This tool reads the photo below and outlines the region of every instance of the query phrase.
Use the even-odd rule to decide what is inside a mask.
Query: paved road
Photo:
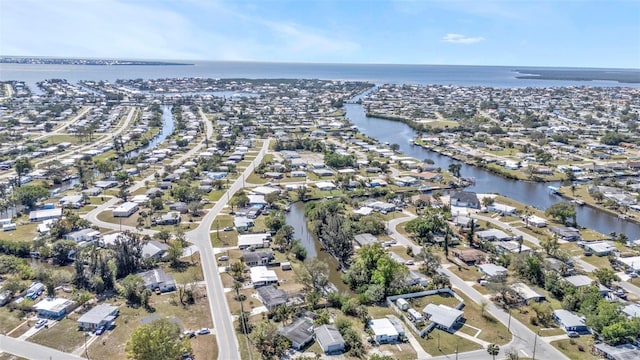
[[[257,156],[214,206],[205,216],[198,227],[186,234],[186,239],[199,248],[205,281],[207,285],[207,295],[209,299],[211,312],[214,322],[214,326],[217,339],[219,352],[218,359],[222,360],[235,359],[240,359],[238,344],[231,314],[226,299],[215,256],[210,240],[210,231],[211,225],[215,218],[222,210],[226,206],[227,200],[242,188],[243,181],[252,173],[254,169],[262,160],[268,149],[269,143],[267,138]]]
[[[85,219],[98,226],[105,228],[116,230],[128,230],[133,232],[137,232],[137,228],[129,226],[116,224],[102,221],[97,218],[97,215],[102,212],[113,206],[121,200],[116,197],[114,197],[86,214]],[[204,147],[204,143],[200,143],[183,155],[171,162],[171,165],[175,166],[180,165],[192,157]],[[154,174],[152,174],[137,182],[128,189],[130,193],[132,193],[145,185],[145,181],[154,181]],[[213,135],[213,127],[210,121],[201,113],[206,126],[206,136],[209,140]],[[156,233],[156,231],[147,229],[143,229],[142,234],[152,235]]]
[[[536,358],[541,359],[568,359],[567,357],[541,338],[537,337],[535,333],[519,321],[512,317],[509,322],[509,317],[508,313],[498,307],[487,299],[480,293],[455,274],[446,268],[442,268],[441,273],[447,276],[451,281],[453,287],[457,288],[478,304],[484,301],[489,302],[486,311],[496,318],[506,326],[510,324],[510,329],[513,335],[512,341],[508,344],[503,346],[502,355],[511,350],[518,352],[520,356],[531,357],[533,354],[534,342],[536,346]],[[391,232],[391,236],[401,244],[414,247],[418,246],[412,241],[396,231],[396,225],[405,221],[411,220],[411,217],[405,217],[391,220],[388,227]],[[458,354],[457,358],[469,360],[476,359],[493,359],[485,350]],[[437,358],[441,359],[455,359],[457,355],[453,354]]]
[[[84,358],[68,353],[62,352],[58,350],[40,345],[35,343],[23,341],[3,335],[0,335],[0,352],[4,352],[16,355],[27,359],[50,360],[85,360]]]

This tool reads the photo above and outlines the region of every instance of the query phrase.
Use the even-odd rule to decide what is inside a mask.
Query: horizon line
[[[304,61],[281,61],[259,60],[249,60],[245,59],[235,60],[214,60],[192,59],[167,59],[135,58],[125,58],[72,56],[28,55],[8,55],[0,54],[0,57],[23,58],[37,58],[60,59],[87,60],[108,60],[131,61],[145,61],[168,62],[224,62],[247,63],[280,64],[297,64],[320,65],[357,65],[380,66],[440,66],[463,67],[508,67],[519,68],[550,68],[573,69],[592,69],[640,71],[640,67],[636,68],[629,67],[625,68],[611,67],[581,66],[565,66],[543,65],[485,65],[463,64],[431,64],[409,63],[396,63],[372,62],[368,63],[362,62],[326,62]],[[197,66],[191,63],[186,65]]]

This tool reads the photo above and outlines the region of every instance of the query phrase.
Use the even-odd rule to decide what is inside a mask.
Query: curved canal
[[[557,187],[558,183],[537,183],[507,179],[480,168],[460,162],[438,153],[421,147],[411,145],[411,141],[417,136],[416,132],[404,123],[373,117],[366,117],[363,107],[359,104],[350,103],[344,105],[347,119],[353,124],[357,126],[360,132],[383,143],[398,144],[402,153],[418,160],[431,159],[438,168],[446,169],[453,163],[461,165],[461,176],[475,178],[475,185],[466,189],[480,193],[497,193],[533,207],[544,210],[555,203],[561,201],[561,197],[549,193],[548,188],[549,184]],[[616,216],[587,206],[576,206],[578,225],[597,230],[605,235],[613,232],[626,234],[631,239],[640,239],[640,226],[632,222],[621,220]]]

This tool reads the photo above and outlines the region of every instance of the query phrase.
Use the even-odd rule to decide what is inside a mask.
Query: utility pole
[[[536,346],[538,334],[538,333],[540,331],[536,332],[534,339],[534,345],[533,349],[532,360],[535,360]]]

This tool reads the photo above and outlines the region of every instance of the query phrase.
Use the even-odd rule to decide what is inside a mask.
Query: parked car
[[[104,326],[99,327],[96,331],[95,334],[98,335],[98,336],[103,334],[106,329],[106,327]]]
[[[414,265],[414,261],[413,260],[409,260],[404,263],[407,265]]]
[[[41,319],[37,321],[35,325],[35,328],[38,329],[44,326],[48,323],[48,320],[44,319]]]
[[[222,230],[227,231],[233,231],[233,227],[226,227]]]
[[[580,334],[577,332],[573,331],[569,331],[567,334],[569,338],[575,338],[580,337]]]
[[[202,328],[198,330],[197,334],[200,335],[210,334],[210,329],[208,328]]]
[[[196,336],[196,334],[194,330],[188,329],[189,330],[185,330],[183,333],[184,336],[191,338]]]
[[[228,261],[229,259],[229,257],[225,255],[221,256],[218,259],[218,261]]]

